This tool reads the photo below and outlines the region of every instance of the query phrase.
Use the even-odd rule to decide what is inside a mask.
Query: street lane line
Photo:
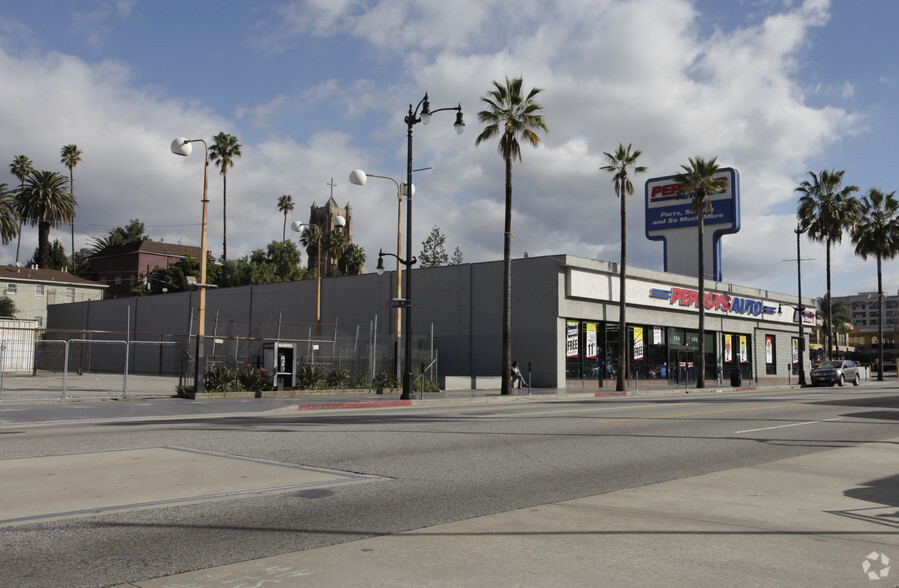
[[[562,413],[575,412],[591,412],[599,410],[607,411],[618,410],[631,410],[639,408],[655,408],[667,405],[663,403],[650,404],[637,406],[605,407],[599,406],[586,408],[568,409],[562,410],[544,411],[510,414],[477,415],[472,417],[477,419],[496,418],[515,418]],[[680,406],[701,404],[697,402],[677,404]]]
[[[633,421],[657,419],[669,419],[683,417],[687,417],[736,412],[763,410],[802,406],[808,405],[805,403],[798,403],[796,404],[775,405],[759,407],[752,407],[690,413],[684,413],[669,415],[664,415],[644,417],[639,417],[620,419],[616,419],[597,421],[600,423],[613,423]]]
[[[789,424],[754,429],[739,431],[737,431],[733,434],[738,434],[752,432],[775,429],[790,427],[836,421],[842,419],[842,417],[837,417],[833,418],[815,421],[801,422]]]

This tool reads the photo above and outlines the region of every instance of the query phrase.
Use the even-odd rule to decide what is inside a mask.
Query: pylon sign
[[[698,214],[691,211],[691,202],[696,193],[679,194],[683,186],[672,175],[648,180],[645,185],[645,231],[648,239],[662,241],[664,246],[664,271],[693,276],[698,276]],[[740,207],[739,174],[734,168],[721,168],[717,177],[727,181],[727,185],[723,190],[709,196],[713,211],[703,214],[705,270],[706,276],[717,281],[722,281],[721,256],[721,236],[736,233],[740,228]]]

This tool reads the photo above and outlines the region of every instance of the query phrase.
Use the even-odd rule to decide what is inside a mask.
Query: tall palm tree
[[[19,234],[21,224],[18,209],[18,202],[15,193],[9,189],[6,183],[0,183],[0,235],[3,245],[7,244]]]
[[[321,238],[321,230],[318,225],[313,224],[305,226],[300,235],[300,242],[305,247],[309,261],[309,266],[316,265],[316,276],[320,275],[321,269],[319,265],[318,249]]]
[[[829,340],[835,332],[846,332],[846,325],[851,323],[851,319],[847,307],[841,302],[838,299],[831,304],[831,299],[829,294],[825,294],[825,296],[816,298],[817,306],[817,315],[824,317],[822,326]]]
[[[241,146],[235,136],[221,132],[212,138],[213,143],[209,148],[209,155],[212,161],[218,166],[223,177],[223,246],[222,259],[227,260],[227,171],[234,166],[234,160],[241,156]]]
[[[851,195],[859,190],[857,186],[843,186],[843,178],[845,171],[823,170],[819,175],[809,172],[810,180],[804,180],[794,191],[801,193],[797,214],[801,232],[807,232],[811,240],[826,243],[826,276],[827,296],[831,296],[831,248],[832,244],[841,242],[843,231],[854,224],[859,208],[858,200]],[[832,332],[827,330],[827,359],[832,359]],[[832,316],[827,316],[827,323],[832,325]]]
[[[691,211],[697,215],[698,260],[699,322],[698,328],[699,344],[697,367],[697,388],[705,388],[705,273],[704,246],[704,214],[713,212],[710,196],[726,187],[728,183],[726,178],[718,177],[719,167],[716,161],[717,157],[707,160],[698,157],[689,159],[689,165],[681,165],[683,172],[675,176],[674,180],[682,185],[678,193],[688,195],[691,199]]]
[[[68,168],[70,176],[70,187],[69,192],[71,193],[75,206],[77,206],[77,201],[74,196],[73,177],[73,170],[81,160],[82,151],[74,144],[70,144],[63,147],[60,153],[61,159],[61,163]],[[71,222],[72,271],[73,275],[75,271],[75,255],[74,232],[74,213]]]
[[[23,189],[20,195],[20,213],[27,218],[32,226],[37,225],[39,230],[38,263],[40,268],[47,268],[50,245],[49,239],[50,229],[58,227],[60,224],[72,222],[76,201],[66,187],[66,178],[58,172],[42,171],[33,171],[27,178]]]
[[[879,366],[878,381],[884,381],[883,330],[885,321],[882,279],[882,259],[893,259],[899,252],[899,202],[895,197],[895,191],[885,194],[880,190],[872,188],[860,202],[861,213],[851,231],[851,238],[856,247],[856,253],[866,259],[872,255],[876,258],[877,272],[879,316],[878,327],[879,355]]]
[[[349,243],[349,238],[347,234],[342,231],[336,230],[331,230],[322,237],[322,245],[323,253],[327,253],[327,260],[324,265],[333,269],[335,262],[339,263]]]
[[[349,243],[344,250],[339,262],[339,267],[344,274],[349,275],[357,275],[361,272],[366,260],[366,256],[362,247],[354,243]]]
[[[278,198],[278,210],[283,213],[284,217],[282,232],[282,241],[286,241],[286,222],[288,214],[294,210],[295,206],[291,195],[283,195]]]
[[[476,139],[476,146],[499,135],[498,151],[505,163],[505,206],[503,279],[502,374],[501,395],[511,394],[510,378],[511,368],[511,222],[512,198],[512,163],[515,158],[521,161],[519,138],[536,147],[541,141],[538,131],[549,132],[541,113],[543,106],[534,100],[543,89],[533,88],[524,95],[522,91],[523,79],[519,77],[510,80],[507,76],[504,83],[493,81],[493,87],[481,99],[487,108],[478,113],[478,119],[486,126]]]
[[[634,188],[628,173],[629,168],[635,173],[645,173],[648,169],[644,166],[636,166],[637,160],[641,154],[640,150],[631,151],[633,145],[629,144],[626,148],[620,142],[614,153],[603,152],[608,164],[599,169],[613,174],[614,187],[616,195],[620,198],[621,214],[621,226],[620,230],[621,240],[621,249],[619,269],[620,300],[619,329],[619,364],[616,391],[625,391],[625,368],[627,363],[626,283],[626,262],[627,258],[626,237],[626,196],[633,194]]]
[[[26,155],[19,155],[14,157],[13,161],[10,165],[10,171],[20,182],[20,193],[24,188],[24,182],[27,176],[34,170],[32,161]],[[19,260],[21,241],[21,236],[22,220],[20,216],[16,258],[17,265]]]

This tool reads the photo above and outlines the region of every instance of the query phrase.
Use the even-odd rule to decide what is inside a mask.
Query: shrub
[[[335,369],[330,372],[327,377],[327,383],[331,388],[342,389],[349,378],[349,372],[346,370],[337,370]]]
[[[238,381],[241,387],[245,390],[254,391],[261,391],[265,385],[265,380],[264,378],[265,370],[261,368],[248,368],[247,369],[239,370],[237,376]]]
[[[205,374],[204,390],[219,392],[231,392],[244,391],[234,371],[225,366],[221,366],[213,365]]]
[[[307,364],[303,366],[299,374],[299,380],[298,384],[301,389],[313,390],[319,387],[323,379],[321,370],[316,366]]]
[[[398,388],[397,379],[391,374],[383,371],[377,375],[374,381],[374,386],[377,392],[382,394],[385,389],[394,389]]]

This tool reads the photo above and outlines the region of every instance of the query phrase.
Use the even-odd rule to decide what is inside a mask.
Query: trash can
[[[740,369],[734,369],[731,373],[731,387],[742,387],[742,375]]]

